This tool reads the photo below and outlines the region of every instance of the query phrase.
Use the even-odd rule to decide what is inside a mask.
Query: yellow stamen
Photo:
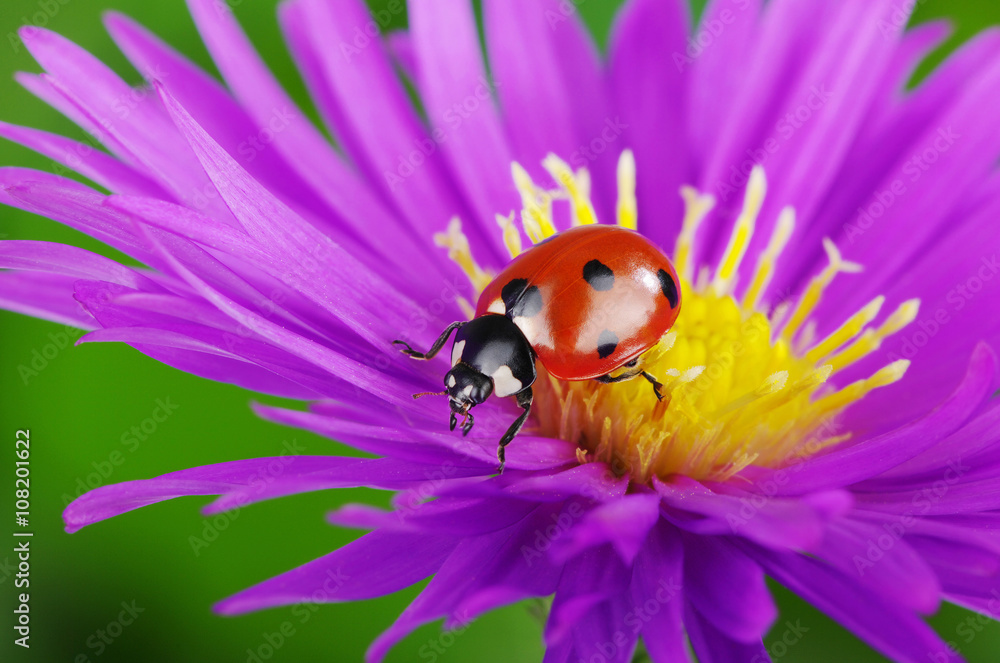
[[[806,353],[806,360],[817,361],[837,350],[856,336],[877,316],[885,300],[885,296],[879,296],[867,305],[829,336]]]
[[[777,393],[784,389],[788,379],[788,371],[781,371],[771,375],[755,389],[751,392],[733,401],[729,404],[714,413],[711,418],[718,418],[749,405],[755,401],[769,395]]]
[[[810,283],[782,332],[782,336],[786,339],[792,339],[801,325],[815,309],[819,302],[823,293],[837,275],[841,273],[856,273],[861,272],[863,268],[855,263],[844,261],[837,246],[830,239],[824,238],[823,244],[829,258],[829,266],[810,282]]]
[[[475,308],[465,297],[461,296],[457,296],[456,300],[458,304],[466,318],[471,320],[475,315]]]
[[[661,382],[662,401],[657,400],[649,383],[641,378],[611,384],[553,379],[539,363],[532,425],[536,433],[562,438],[576,444],[578,462],[601,462],[641,483],[682,474],[698,479],[722,480],[733,477],[749,466],[784,467],[850,438],[836,429],[839,413],[872,391],[900,380],[909,363],[893,363],[869,377],[827,394],[829,376],[878,348],[884,339],[911,323],[917,315],[919,301],[904,302],[878,329],[866,329],[878,315],[885,298],[877,297],[820,342],[813,342],[818,322],[811,318],[828,286],[838,274],[860,271],[860,266],[844,261],[833,242],[824,240],[830,265],[813,279],[797,302],[761,302],[795,226],[795,210],[783,209],[750,283],[738,301],[735,296],[736,280],[767,191],[763,170],[757,168],[750,176],[743,208],[718,269],[694,265],[696,231],[714,205],[714,199],[686,186],[681,191],[687,209],[674,256],[684,300],[682,311],[672,329],[640,357],[638,364],[612,371],[611,377],[638,375],[643,370]],[[551,209],[555,200],[568,201],[576,223],[597,221],[589,199],[590,177],[585,169],[574,173],[566,163],[551,155],[543,163],[561,187],[557,192],[537,188],[526,171],[515,163],[511,169],[524,206],[520,215],[527,236],[536,243],[556,232]],[[618,224],[624,227],[636,227],[635,158],[626,150],[618,161]],[[457,220],[438,240],[481,290],[490,276],[473,261]],[[509,252],[515,257],[523,250],[514,215],[496,217]]]
[[[883,341],[915,321],[919,313],[920,299],[912,299],[901,304],[891,316],[877,330],[868,330],[854,342],[837,354],[829,358],[827,362],[832,365],[834,373],[841,370],[880,348]]]
[[[679,189],[685,204],[685,215],[683,220],[682,229],[677,240],[674,255],[674,264],[679,276],[688,281],[692,280],[694,267],[691,258],[695,235],[699,226],[715,206],[715,198],[710,195],[702,195],[692,187],[685,186]]]
[[[521,215],[523,226],[531,241],[536,244],[555,233],[555,229],[552,216],[552,198],[550,194],[536,187],[527,171],[515,161],[512,165],[512,173],[515,185],[521,197],[523,208]]]
[[[795,210],[787,206],[780,214],[774,231],[768,245],[758,261],[754,277],[743,298],[743,308],[745,312],[751,312],[757,308],[761,296],[772,279],[777,260],[784,249],[794,230],[795,222]]]
[[[481,291],[489,284],[493,277],[490,273],[483,270],[473,258],[468,240],[462,231],[461,219],[454,217],[450,222],[446,232],[436,234],[434,238],[436,245],[448,248],[448,255],[450,259],[459,265],[466,274],[477,291]]]
[[[617,167],[618,200],[617,209],[617,222],[619,226],[633,230],[637,228],[636,168],[635,158],[631,150],[624,150],[620,156]]]
[[[853,383],[832,394],[825,396],[814,403],[811,409],[818,417],[825,416],[835,411],[839,411],[868,394],[873,389],[890,385],[902,379],[910,365],[909,360],[899,360],[881,369],[870,377]]]
[[[549,154],[543,161],[543,165],[557,183],[561,186],[571,203],[572,216],[574,225],[589,225],[597,222],[596,213],[589,198],[589,174],[581,176],[575,174],[567,163],[553,154]]]
[[[516,258],[522,251],[522,247],[521,236],[513,222],[514,218],[514,212],[507,216],[496,214],[496,220],[502,231],[503,240],[507,248],[511,258]]]
[[[763,168],[759,165],[754,167],[750,175],[742,212],[737,220],[726,250],[720,263],[713,286],[716,293],[725,294],[730,293],[738,270],[745,255],[766,195],[767,183]]]
[[[772,410],[782,406],[789,402],[804,392],[814,392],[817,387],[825,383],[833,372],[829,365],[825,365],[820,367],[805,375],[788,388],[774,394],[765,404],[768,409]]]

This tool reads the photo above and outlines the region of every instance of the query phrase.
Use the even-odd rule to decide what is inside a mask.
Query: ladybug
[[[473,320],[451,323],[427,352],[416,351],[404,341],[396,340],[406,355],[418,359],[431,359],[442,349],[453,331],[457,331],[452,347],[452,367],[444,376],[445,391],[438,394],[450,396],[450,430],[456,429],[458,415],[463,416],[462,433],[467,435],[475,422],[470,409],[493,395],[503,397],[515,396],[522,411],[506,432],[498,445],[499,472],[503,471],[506,445],[518,434],[531,410],[536,359],[556,379],[571,381],[588,380],[610,383],[642,377],[651,383],[657,399],[662,399],[661,384],[638,364],[641,355],[654,346],[673,325],[680,311],[681,299],[676,271],[666,256],[647,239],[632,230],[610,225],[585,225],[560,232],[519,255],[482,291]]]

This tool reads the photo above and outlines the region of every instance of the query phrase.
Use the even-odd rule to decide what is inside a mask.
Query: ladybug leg
[[[594,378],[595,381],[605,384],[610,384],[627,381],[635,378],[641,376],[652,384],[654,392],[658,400],[663,401],[663,395],[661,390],[663,386],[654,376],[645,371],[633,372],[614,377],[610,375],[604,375]]]
[[[615,377],[607,374],[594,378],[595,381],[604,384],[612,384],[627,381],[633,379],[639,375],[638,373],[628,373]]]
[[[664,397],[661,391],[663,384],[659,382],[656,378],[644,370],[641,374],[646,380],[652,384],[654,393],[658,400],[662,401]]]
[[[474,418],[470,410],[469,412],[466,413],[466,418],[463,422],[462,427],[462,432],[463,436],[467,436],[473,427],[474,423]]]
[[[452,332],[467,323],[459,321],[451,324],[446,328],[426,353],[422,353],[413,349],[409,344],[401,340],[395,340],[391,343],[394,345],[398,344],[403,346],[402,352],[412,358],[424,360],[433,358],[441,349],[447,341]]]
[[[517,394],[517,403],[524,410],[521,414],[511,425],[499,442],[497,453],[497,457],[499,462],[498,473],[502,475],[505,464],[505,448],[521,430],[530,412],[533,399],[533,390],[529,387]]]

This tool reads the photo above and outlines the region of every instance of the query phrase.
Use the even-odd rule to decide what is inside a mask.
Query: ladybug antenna
[[[425,392],[413,394],[413,399],[418,399],[427,396],[438,396],[447,395],[448,391],[443,391],[441,392]]]

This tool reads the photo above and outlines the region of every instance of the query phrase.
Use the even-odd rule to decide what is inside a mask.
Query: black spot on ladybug
[[[510,317],[532,317],[538,314],[542,309],[542,298],[538,286],[528,286],[528,281],[524,279],[514,279],[505,285],[501,291],[501,297],[504,303],[506,314]]]
[[[527,279],[513,279],[504,286],[501,291],[501,297],[504,303],[506,312],[509,312],[528,285]]]
[[[515,304],[513,308],[508,311],[510,317],[532,317],[538,314],[542,309],[543,305],[541,293],[537,286],[530,286],[525,290]]]
[[[677,286],[674,280],[668,272],[660,268],[658,275],[662,291],[664,295],[669,301],[671,308],[676,308],[679,300]]]
[[[605,291],[609,290],[613,287],[615,278],[612,270],[595,258],[587,263],[583,269],[583,278],[587,281],[590,286],[599,291]]]
[[[619,340],[616,334],[608,330],[604,330],[600,335],[598,339],[598,346],[597,350],[600,358],[603,359],[611,355],[616,350]]]

